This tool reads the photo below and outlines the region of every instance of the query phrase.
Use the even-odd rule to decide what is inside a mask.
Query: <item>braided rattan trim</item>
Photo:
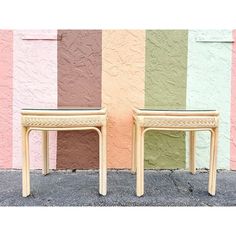
[[[22,124],[23,126],[40,127],[69,127],[92,126],[101,126],[104,124],[105,118],[104,119],[100,117],[91,117],[87,118],[79,117],[69,117],[65,118],[59,117],[52,118],[44,117],[24,117],[23,115],[22,120]]]
[[[143,126],[148,127],[187,127],[198,128],[217,127],[218,125],[217,119],[213,117],[211,118],[205,117],[207,118],[190,118],[182,119],[184,118],[179,119],[167,118],[163,118],[159,117],[161,118],[143,118]]]

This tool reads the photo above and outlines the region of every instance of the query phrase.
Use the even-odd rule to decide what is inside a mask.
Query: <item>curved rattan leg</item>
[[[132,132],[133,130],[132,135],[132,155],[131,172],[134,174],[136,171],[136,127],[134,122],[133,121]]]
[[[189,169],[192,174],[195,174],[196,172],[196,158],[195,151],[196,139],[196,135],[195,131],[190,131],[190,156],[189,165]]]
[[[217,163],[217,154],[218,136],[218,128],[213,128],[211,132],[211,137],[210,154],[210,161],[209,174],[209,178],[208,191],[210,195],[214,196],[216,191],[216,181]]]
[[[101,136],[99,133],[99,193],[104,196],[107,194],[107,167],[106,142],[106,125],[105,125],[101,127]]]
[[[28,128],[24,127],[22,127],[22,144],[23,148],[22,163],[22,196],[24,197],[28,197],[26,196],[30,195],[30,168],[29,151],[29,132],[30,132]]]
[[[42,157],[43,155],[42,159],[43,163],[42,173],[43,175],[47,175],[49,172],[49,149],[48,145],[49,141],[48,131],[44,130],[42,132]]]
[[[143,151],[143,147],[142,149],[143,144],[142,137],[142,128],[138,125],[136,123],[136,195],[140,197],[141,196],[144,194],[144,161],[143,156],[144,158]]]

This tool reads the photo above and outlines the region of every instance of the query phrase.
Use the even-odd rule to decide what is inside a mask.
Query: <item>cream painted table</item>
[[[102,108],[78,108],[76,109],[22,109],[21,114],[22,131],[23,155],[22,178],[22,193],[23,197],[27,197],[30,193],[30,168],[29,145],[29,134],[31,130],[37,130],[42,131],[42,146],[43,166],[42,171],[44,175],[49,174],[49,165],[48,142],[48,131],[57,131],[80,130],[93,130],[97,132],[99,137],[99,193],[102,195],[106,195],[107,189],[107,178],[106,155],[106,119],[107,121],[106,109]]]
[[[195,173],[196,169],[195,162],[195,144],[196,140],[195,135],[195,131],[210,131],[211,135],[210,154],[209,180],[208,187],[208,191],[210,195],[215,195],[216,187],[216,179],[217,157],[218,130],[219,118],[219,113],[214,110],[167,110],[145,109],[136,109],[135,107],[133,116],[134,120],[133,129],[133,152],[132,171],[135,172],[136,170],[136,192],[137,196],[142,196],[144,193],[144,136],[147,131],[153,130],[186,131],[190,131],[190,163],[189,165],[191,173]]]

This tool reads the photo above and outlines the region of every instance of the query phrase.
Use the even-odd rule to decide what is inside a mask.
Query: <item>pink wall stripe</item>
[[[230,163],[230,167],[232,170],[236,170],[236,30],[233,30],[233,38],[235,42],[233,43],[232,50],[232,71],[231,90],[231,132],[231,144],[230,142],[231,148],[230,147],[231,152],[230,154],[231,158]]]
[[[21,146],[20,110],[23,108],[57,108],[57,43],[55,35],[57,35],[57,31],[53,30],[39,30],[35,31],[14,31],[14,64],[13,95],[13,168],[21,168],[22,155]],[[31,168],[42,168],[41,143],[41,136],[40,132],[33,131],[31,134],[30,151]],[[56,139],[57,141],[56,132],[50,134],[49,143],[50,141],[50,168],[55,169],[56,165]],[[27,38],[27,34],[35,34],[35,37],[45,33],[51,35],[50,40],[46,39],[38,39],[24,40]]]
[[[0,30],[0,168],[12,168],[12,80],[13,56],[13,35],[12,31],[4,30]]]

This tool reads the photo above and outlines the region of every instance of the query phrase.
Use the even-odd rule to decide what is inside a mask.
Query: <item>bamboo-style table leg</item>
[[[42,148],[43,164],[42,173],[43,175],[47,175],[49,172],[49,150],[48,146],[49,140],[48,131],[43,130],[42,133]]]
[[[190,154],[189,169],[192,174],[195,174],[196,172],[196,158],[195,151],[196,139],[196,135],[195,131],[190,131]]]
[[[29,132],[28,128],[24,127],[22,127],[22,148],[23,152],[22,159],[22,196],[24,197],[28,197],[26,196],[30,195],[30,168],[29,151]]]
[[[101,127],[101,136],[99,142],[99,193],[104,196],[107,194],[107,167],[106,142],[106,125],[105,125]]]
[[[214,196],[216,191],[216,181],[217,163],[217,153],[218,135],[218,128],[214,128],[211,132],[211,136],[210,153],[210,163],[209,174],[209,178],[208,191],[210,195]]]
[[[132,163],[131,172],[134,173],[136,172],[136,129],[135,131],[136,127],[134,122],[133,121],[132,134]]]
[[[136,124],[136,162],[136,195],[140,197],[141,196],[144,194],[144,154],[143,145],[144,147],[143,140],[143,128]]]

